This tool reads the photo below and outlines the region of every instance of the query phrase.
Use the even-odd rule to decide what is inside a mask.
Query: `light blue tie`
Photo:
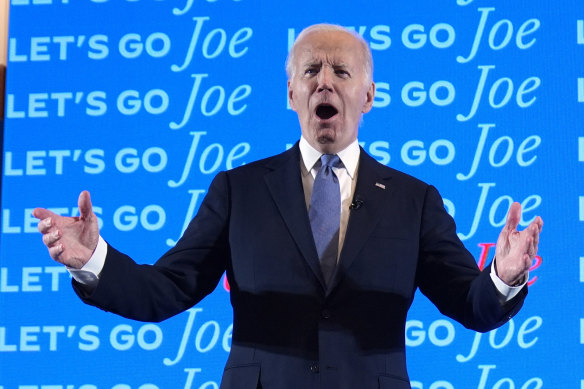
[[[322,272],[327,286],[336,267],[339,239],[340,215],[341,200],[340,197],[340,188],[337,176],[335,174],[332,167],[338,167],[342,165],[341,161],[337,155],[325,154],[320,157],[322,165],[315,178],[310,204],[309,213],[310,223],[318,254]]]

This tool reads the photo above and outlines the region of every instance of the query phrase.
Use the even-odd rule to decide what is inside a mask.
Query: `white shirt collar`
[[[357,167],[360,154],[360,150],[358,141],[356,138],[350,145],[343,150],[337,153],[347,172],[351,179],[354,177]],[[305,138],[301,136],[299,144],[302,159],[306,170],[304,174],[308,174],[321,157],[322,153],[311,146]]]

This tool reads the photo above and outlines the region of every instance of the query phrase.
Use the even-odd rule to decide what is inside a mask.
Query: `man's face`
[[[298,113],[302,134],[313,147],[323,153],[334,154],[344,149],[356,139],[361,114],[369,111],[372,107],[375,89],[375,84],[367,79],[363,49],[359,41],[348,32],[336,31],[314,31],[305,36],[295,46],[293,73],[288,83],[288,96],[291,108]]]

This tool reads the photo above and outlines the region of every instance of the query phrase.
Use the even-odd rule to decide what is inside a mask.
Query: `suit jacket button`
[[[321,313],[321,317],[325,319],[329,319],[331,316],[330,311],[326,310],[323,310]]]
[[[317,363],[312,363],[310,367],[310,371],[313,373],[318,373],[319,371],[319,364]]]

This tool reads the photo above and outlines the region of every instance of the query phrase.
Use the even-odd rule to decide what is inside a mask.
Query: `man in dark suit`
[[[279,155],[216,175],[196,216],[178,243],[152,266],[140,265],[102,241],[87,191],[79,197],[80,218],[63,218],[44,209],[35,209],[40,231],[52,257],[68,266],[73,275],[75,292],[87,303],[132,319],[157,322],[190,308],[213,290],[226,270],[234,314],[232,346],[222,380],[221,388],[348,388],[410,388],[405,361],[404,322],[417,287],[445,314],[472,329],[485,332],[503,324],[518,311],[527,292],[525,284],[543,223],[539,217],[521,233],[516,229],[521,213],[519,204],[513,204],[496,247],[496,264],[481,272],[456,235],[454,222],[446,212],[436,188],[376,162],[358,146],[357,135],[360,116],[371,109],[375,91],[370,50],[361,37],[338,26],[316,25],[304,30],[297,39],[287,62],[289,103],[298,114],[303,137],[293,148]]]

